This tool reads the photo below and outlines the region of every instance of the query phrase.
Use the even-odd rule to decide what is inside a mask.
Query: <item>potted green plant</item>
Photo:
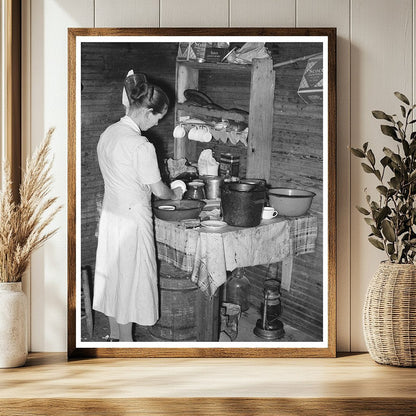
[[[378,363],[402,366],[416,366],[416,268],[415,264],[416,258],[416,132],[412,132],[412,126],[416,121],[414,112],[416,105],[411,105],[407,97],[401,93],[395,91],[395,95],[400,101],[400,115],[391,115],[379,110],[372,111],[373,116],[382,122],[380,127],[382,133],[391,139],[392,144],[383,148],[383,157],[378,161],[366,142],[361,148],[351,148],[352,155],[362,159],[361,166],[365,172],[376,177],[378,181],[375,198],[365,190],[367,206],[357,208],[370,228],[369,241],[373,246],[386,253],[387,261],[381,263],[371,281],[365,299],[363,319],[365,341],[371,357]]]
[[[51,172],[52,161],[49,157],[50,149],[50,141],[54,129],[51,129],[39,147],[27,162],[26,167],[19,190],[19,201],[15,201],[13,197],[10,170],[6,163],[3,182],[0,192],[0,368],[6,368],[24,365],[27,357],[27,314],[26,297],[22,289],[22,277],[29,264],[31,254],[52,236],[57,230],[47,230],[55,215],[61,207],[56,205],[56,198],[49,198],[48,195],[52,181]]]

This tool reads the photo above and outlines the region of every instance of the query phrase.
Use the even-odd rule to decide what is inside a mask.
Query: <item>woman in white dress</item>
[[[158,299],[156,257],[151,204],[151,193],[162,199],[182,199],[182,188],[177,188],[172,190],[162,182],[159,170],[154,146],[141,133],[158,124],[168,110],[169,100],[165,93],[158,87],[143,81],[130,91],[130,104],[125,117],[105,130],[101,136],[97,148],[99,164],[105,186],[99,230],[95,272],[93,308],[109,317],[110,325],[110,340],[133,341],[132,332],[132,322],[142,325],[154,325],[158,319]]]

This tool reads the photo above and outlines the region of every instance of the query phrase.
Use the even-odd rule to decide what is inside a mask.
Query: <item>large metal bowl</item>
[[[290,188],[269,188],[269,200],[270,204],[278,213],[278,215],[289,216],[300,216],[306,214],[310,207],[315,193],[310,191]]]
[[[205,202],[200,200],[158,200],[153,202],[153,209],[154,215],[158,218],[162,220],[169,221],[180,221],[186,219],[194,219],[198,218],[200,213],[205,205]],[[176,208],[174,210],[160,209],[161,206],[172,206]]]

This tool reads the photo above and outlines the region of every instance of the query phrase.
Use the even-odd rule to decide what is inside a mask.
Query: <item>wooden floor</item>
[[[68,362],[64,353],[31,353],[25,367],[13,369],[0,369],[0,415],[78,415],[240,415],[340,415],[345,414],[416,415],[416,369],[385,366],[374,363],[367,354],[354,354],[325,359],[314,358],[268,359],[195,359],[182,358],[168,359],[86,359]]]

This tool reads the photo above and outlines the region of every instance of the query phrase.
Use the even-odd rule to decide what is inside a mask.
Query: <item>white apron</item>
[[[155,183],[161,179],[154,148],[141,133],[138,127],[129,116],[125,116],[118,122],[109,127],[101,136],[97,148],[100,169],[104,179],[105,189],[99,226],[95,273],[93,308],[115,319],[120,324],[135,322],[141,325],[152,325],[158,320],[158,298],[156,257],[151,204],[151,192],[148,184]]]

